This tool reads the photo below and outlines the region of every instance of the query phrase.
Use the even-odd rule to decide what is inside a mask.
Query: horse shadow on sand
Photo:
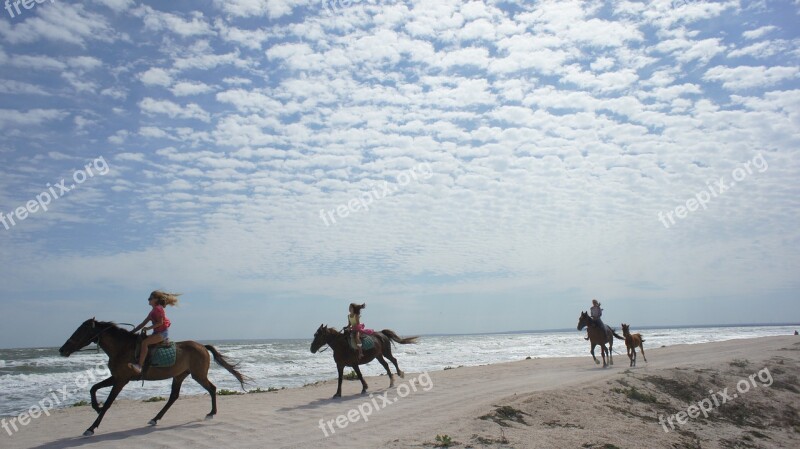
[[[173,430],[174,429],[195,429],[219,424],[209,421],[196,421],[187,423],[178,424],[170,426],[150,426],[107,433],[102,433],[89,437],[78,436],[65,438],[33,447],[32,449],[57,449],[74,448],[106,442],[115,441],[119,441],[138,436],[145,436],[153,433]]]
[[[351,395],[334,398],[320,398],[305,404],[288,407],[284,407],[276,409],[277,412],[286,412],[298,410],[311,410],[319,408],[326,405],[335,404],[349,404],[354,402],[359,403],[371,400],[369,395],[372,394],[374,398],[379,395],[383,395],[385,392],[394,390],[394,387],[385,388],[371,391],[365,394],[356,393]]]

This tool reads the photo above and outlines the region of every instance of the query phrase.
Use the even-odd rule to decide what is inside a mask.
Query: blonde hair
[[[151,293],[150,297],[156,299],[159,305],[163,307],[168,306],[176,306],[178,303],[178,296],[182,295],[179,293],[168,293],[160,290],[156,290]]]
[[[600,306],[600,302],[595,299],[592,300],[593,305],[598,306]]]

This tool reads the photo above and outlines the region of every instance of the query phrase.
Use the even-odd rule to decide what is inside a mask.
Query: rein
[[[89,343],[95,342],[95,348],[79,349],[73,352],[84,352],[95,351],[96,353],[100,353],[99,337],[105,332],[114,326],[110,326],[98,332],[96,336],[89,340]],[[135,329],[135,326],[129,323],[116,323],[120,325],[130,326]],[[67,342],[73,341],[71,337]]]

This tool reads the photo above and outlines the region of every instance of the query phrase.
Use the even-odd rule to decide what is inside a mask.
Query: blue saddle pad
[[[170,367],[175,364],[177,352],[175,343],[172,341],[169,345],[156,348],[153,352],[151,359],[151,367]]]
[[[362,350],[366,350],[373,349],[375,345],[374,341],[372,336],[362,334],[361,338],[362,346]],[[351,349],[357,350],[355,339],[352,335],[350,339]]]

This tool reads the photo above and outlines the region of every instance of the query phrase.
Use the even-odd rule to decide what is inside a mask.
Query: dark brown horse
[[[577,329],[581,331],[584,327],[588,327],[588,333],[591,345],[590,352],[596,364],[600,362],[596,359],[594,351],[597,345],[601,345],[601,354],[603,361],[603,369],[609,365],[613,365],[613,337],[624,340],[624,338],[615,333],[613,329],[605,324],[603,329],[595,325],[595,321],[584,311],[579,318]],[[609,357],[608,365],[606,362],[606,353]],[[609,345],[607,350],[605,344]]]
[[[391,371],[384,357],[388,358],[395,366],[398,376],[404,377],[404,373],[399,369],[397,361],[391,352],[391,342],[406,344],[416,343],[417,337],[400,338],[394,331],[388,329],[373,333],[374,348],[363,350],[363,356],[360,360],[357,353],[351,346],[349,342],[350,336],[349,332],[341,333],[335,328],[321,325],[316,332],[310,349],[312,353],[316,353],[321,347],[327,344],[332,349],[338,372],[338,387],[334,398],[341,397],[341,393],[343,378],[343,370],[347,365],[353,368],[362,384],[362,394],[366,394],[368,386],[362,375],[359,366],[367,363],[377,358],[388,374],[390,381],[390,387],[394,387],[394,379]],[[362,339],[366,336],[362,334]]]
[[[639,333],[631,334],[629,329],[630,325],[622,323],[623,337],[624,335],[628,355],[630,360],[630,366],[632,367],[636,366],[636,347],[640,347],[645,362],[647,362],[643,346],[643,342],[645,341]]]
[[[126,384],[132,380],[155,380],[173,379],[171,393],[168,401],[158,414],[148,424],[155,425],[178,398],[182,382],[189,375],[208,391],[211,397],[212,409],[205,419],[211,419],[216,413],[216,387],[208,379],[210,360],[209,351],[213,355],[215,362],[234,375],[243,387],[247,379],[212,346],[208,345],[204,346],[194,341],[176,342],[177,354],[175,364],[170,367],[151,367],[146,373],[144,379],[127,366],[134,358],[134,353],[137,340],[137,335],[110,322],[100,322],[92,318],[81,324],[58,352],[65,358],[91,343],[96,343],[109,357],[108,367],[111,373],[110,377],[92,386],[90,391],[92,407],[99,415],[89,429],[84,432],[84,436],[91,436],[100,424],[105,414]],[[111,387],[111,392],[101,408],[96,397],[97,389]]]

